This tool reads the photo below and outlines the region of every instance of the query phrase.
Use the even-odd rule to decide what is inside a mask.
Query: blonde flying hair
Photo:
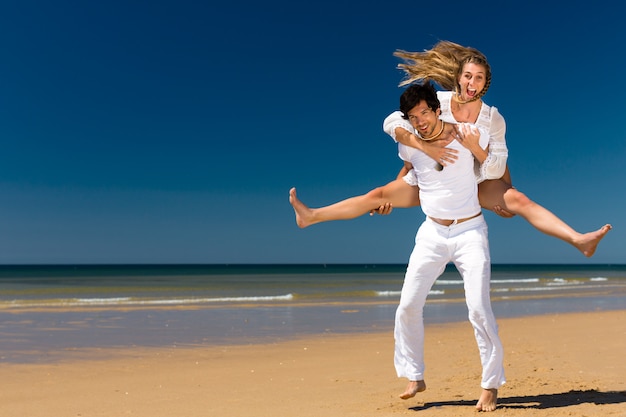
[[[486,83],[482,91],[474,98],[468,102],[477,100],[484,96],[491,83],[491,68],[484,54],[472,47],[465,47],[449,41],[439,41],[432,49],[421,52],[409,52],[401,50],[396,51],[394,55],[404,60],[404,63],[398,64],[398,68],[403,70],[406,74],[405,79],[399,85],[403,86],[417,82],[432,81],[447,90],[453,91],[457,94],[455,98],[458,102],[459,90],[458,80],[465,64],[472,63],[483,66],[486,72]]]

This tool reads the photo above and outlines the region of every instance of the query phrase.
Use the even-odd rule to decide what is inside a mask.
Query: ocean
[[[310,334],[335,334],[355,332],[392,331],[394,314],[399,298],[406,265],[321,265],[152,265],[0,266],[0,362],[34,362],[57,360],[89,350],[106,348],[195,346],[225,344],[269,343]],[[491,293],[494,312],[498,318],[555,313],[626,309],[626,265],[492,265]],[[462,281],[454,266],[450,265],[432,288],[425,310],[426,323],[441,323],[467,320]]]

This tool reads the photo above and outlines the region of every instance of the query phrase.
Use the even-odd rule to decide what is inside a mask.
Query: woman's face
[[[484,88],[486,84],[486,80],[487,76],[485,67],[482,65],[471,63],[466,63],[463,68],[463,70],[458,80],[460,88],[460,99],[464,101],[469,101],[475,98]]]

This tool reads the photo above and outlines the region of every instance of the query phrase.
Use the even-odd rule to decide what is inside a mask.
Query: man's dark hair
[[[436,111],[440,107],[440,103],[437,97],[436,90],[430,82],[427,82],[423,84],[411,84],[403,93],[400,98],[400,110],[404,119],[408,119],[408,112],[413,108],[421,101],[425,101],[432,111]]]

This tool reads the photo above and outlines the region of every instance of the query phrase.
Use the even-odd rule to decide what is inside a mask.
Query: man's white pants
[[[505,383],[503,363],[503,350],[498,334],[497,324],[490,304],[490,261],[487,225],[482,215],[462,223],[449,226],[442,226],[427,218],[417,232],[414,249],[410,258],[395,319],[395,347],[394,362],[398,376],[414,381],[424,380],[424,335],[423,310],[427,296],[436,279],[442,274],[447,263],[453,262],[463,278],[466,301],[469,313],[469,320],[473,326],[483,368],[481,386],[485,389],[498,388]]]

